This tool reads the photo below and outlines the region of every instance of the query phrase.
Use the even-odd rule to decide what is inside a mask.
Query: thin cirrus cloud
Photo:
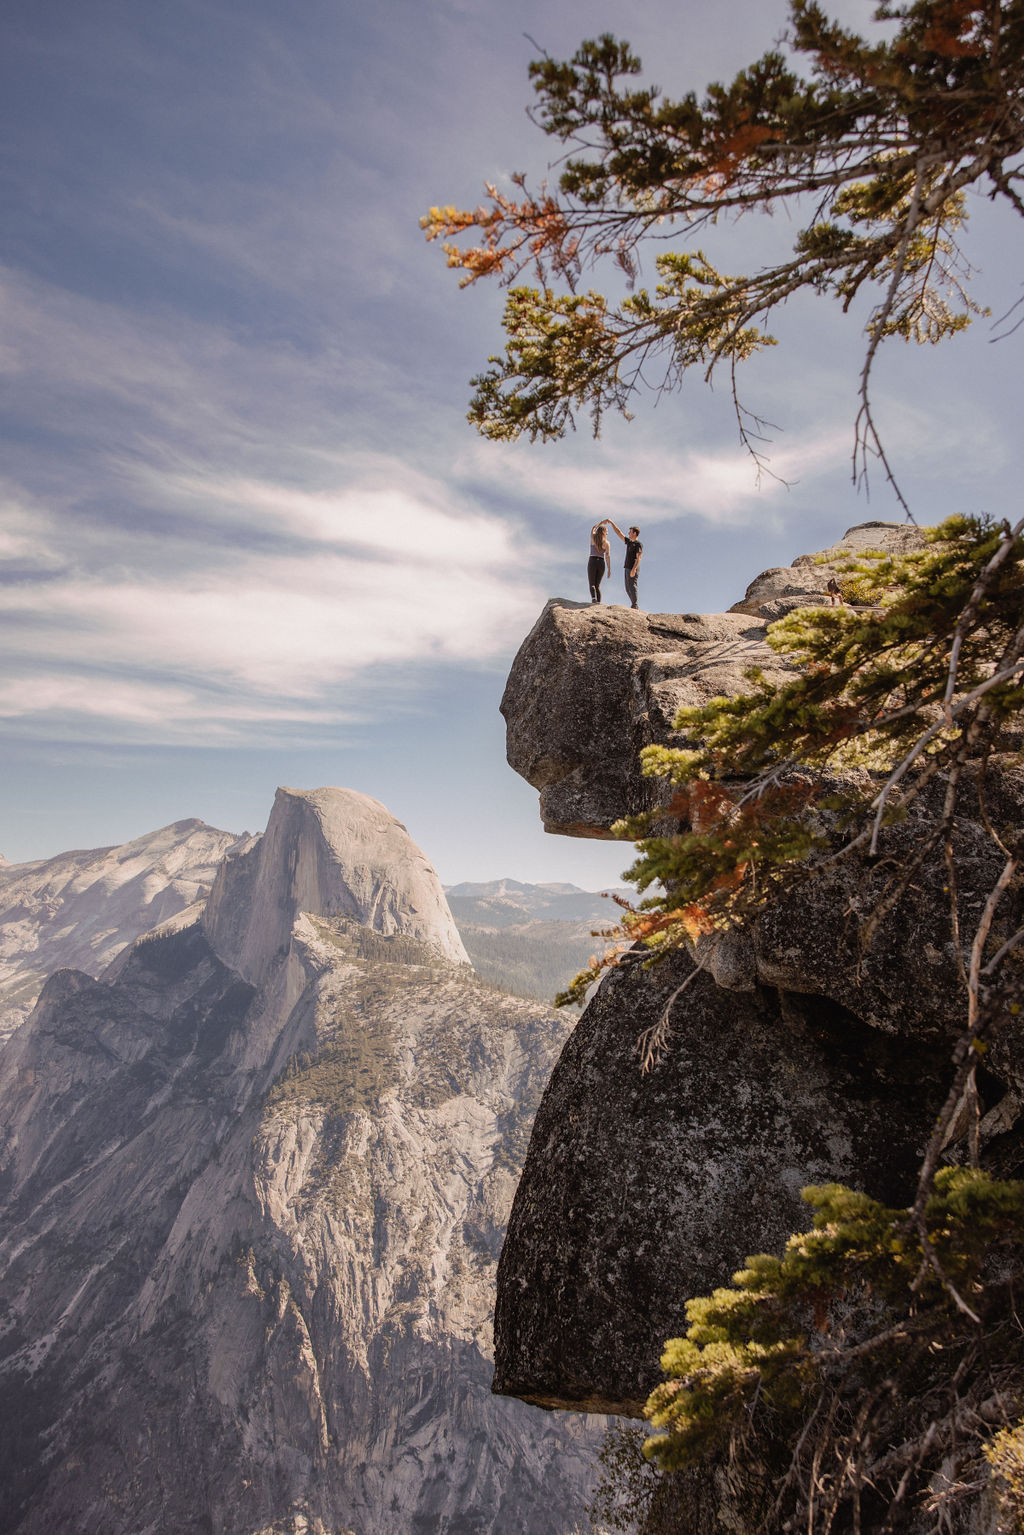
[[[853,419],[834,416],[811,428],[756,444],[762,465],[737,444],[674,451],[640,436],[632,453],[591,443],[586,460],[556,463],[497,444],[476,447],[462,459],[461,470],[468,484],[500,483],[527,503],[577,518],[583,507],[590,522],[609,515],[623,525],[624,516],[645,525],[693,518],[726,529],[769,523],[781,529],[800,510],[790,496],[795,491],[805,506],[816,493],[816,481],[835,499],[837,484],[853,485],[855,430]],[[1007,457],[982,407],[976,401],[930,403],[927,409],[894,392],[879,389],[874,408],[885,450],[898,481],[918,485],[924,476],[962,478],[966,464],[989,471]],[[857,456],[857,485],[862,494],[849,508],[866,518],[877,514],[867,493],[885,486],[885,470],[876,453]],[[937,508],[931,499],[916,508],[922,521],[948,514],[954,507]],[[902,517],[902,510],[887,491],[884,515]]]
[[[509,637],[536,608],[536,594],[509,586],[495,575],[470,581],[462,569],[432,570],[428,577],[413,563],[351,562],[342,557],[321,554],[315,557],[249,558],[235,569],[163,580],[157,572],[109,581],[73,578],[47,582],[39,593],[24,582],[7,593],[8,613],[26,620],[26,655],[56,660],[69,657],[103,666],[130,658],[134,666],[296,697],[320,697],[326,687],[376,665],[485,659],[507,645]]]
[[[4,338],[0,354],[0,379],[10,387],[14,418],[43,419],[67,438],[159,444],[163,452],[176,442],[187,442],[192,455],[201,447],[236,455],[270,438],[279,438],[310,420],[310,406],[338,370],[338,358],[328,345],[309,355],[286,343],[259,344],[224,323],[200,323],[169,312],[138,313],[122,305],[82,295],[9,269],[0,268],[0,317]]]
[[[251,703],[236,696],[212,695],[202,688],[166,682],[149,675],[143,679],[89,672],[57,671],[0,680],[0,714],[8,736],[108,743],[114,740],[138,744],[229,746],[243,743],[251,737],[300,740],[319,730],[361,725],[366,714],[325,704],[319,707],[309,702],[257,700]]]
[[[212,723],[219,738],[239,740],[263,724],[339,724],[358,715],[375,672],[401,673],[406,689],[389,687],[390,703],[414,690],[421,667],[453,664],[481,665],[505,653],[535,614],[540,599],[515,553],[508,528],[487,517],[443,510],[397,492],[360,502],[356,491],[317,495],[294,493],[282,524],[312,542],[285,552],[197,548],[189,566],[154,563],[146,536],[134,541],[117,530],[93,532],[88,571],[74,558],[38,579],[20,578],[6,586],[7,639],[0,715],[40,726],[64,716],[112,727],[170,728],[175,739]],[[265,507],[269,517],[281,488],[245,482],[247,502],[238,487],[215,481],[206,505],[228,503],[243,517]],[[43,539],[34,547],[16,510],[10,532],[23,561],[43,560]]]
[[[196,511],[228,535],[244,527],[281,539],[292,539],[344,548],[352,555],[451,566],[462,571],[514,570],[524,559],[516,549],[515,531],[506,521],[457,505],[451,488],[385,455],[354,453],[350,455],[305,455],[303,469],[313,479],[326,475],[342,481],[327,488],[307,488],[260,479],[199,473],[135,471],[166,504]]]
[[[279,730],[342,724],[360,714],[361,702],[386,675],[387,709],[402,708],[429,666],[480,665],[505,656],[533,620],[541,597],[517,523],[482,511],[469,495],[391,454],[328,445],[339,424],[335,355],[261,343],[221,326],[135,313],[8,270],[0,273],[0,307],[8,330],[1,366],[17,408],[30,423],[42,407],[68,451],[25,466],[15,443],[0,501],[0,579],[4,593],[0,711],[7,723],[42,734],[150,732],[152,739],[253,739],[265,723]]]
[[[715,450],[691,449],[678,454],[658,447],[627,455],[593,449],[584,464],[550,464],[512,450],[503,453],[492,445],[474,451],[465,462],[466,474],[493,475],[500,453],[502,478],[524,498],[575,514],[585,505],[588,517],[622,517],[624,506],[635,520],[652,523],[692,517],[724,525],[740,525],[764,516],[772,507],[781,507],[789,484],[833,471],[850,453],[850,429],[832,424],[787,447],[770,446],[765,452],[765,471],[759,474],[751,455],[734,445]]]

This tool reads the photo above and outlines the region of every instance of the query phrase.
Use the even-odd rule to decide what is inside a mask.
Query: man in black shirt
[[[623,534],[614,522],[609,518],[604,520],[625,544],[625,557],[624,570],[625,588],[633,609],[638,608],[638,573],[643,547],[639,539],[639,529],[635,526],[630,527],[627,535]]]

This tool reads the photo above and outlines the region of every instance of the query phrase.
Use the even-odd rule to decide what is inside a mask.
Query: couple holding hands
[[[625,544],[625,559],[624,570],[625,588],[632,608],[638,608],[637,582],[639,565],[642,555],[642,545],[639,540],[639,529],[635,526],[629,527],[628,534],[623,534],[611,518],[607,516],[592,528],[590,538],[590,556],[588,562],[588,579],[592,604],[601,602],[601,580],[606,572],[611,576],[610,545],[607,524]]]

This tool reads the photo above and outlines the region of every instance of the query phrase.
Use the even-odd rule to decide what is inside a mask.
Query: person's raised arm
[[[624,543],[626,541],[625,536],[622,532],[610,517],[603,519],[603,520],[616,534]]]

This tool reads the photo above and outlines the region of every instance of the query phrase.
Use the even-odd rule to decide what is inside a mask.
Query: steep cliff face
[[[539,1111],[501,1260],[496,1315],[496,1388],[544,1404],[635,1413],[656,1379],[663,1341],[685,1329],[684,1300],[727,1282],[749,1253],[779,1250],[787,1234],[808,1224],[802,1186],[839,1179],[896,1205],[909,1201],[921,1152],[948,1086],[948,1051],[960,1028],[959,980],[944,918],[947,874],[940,851],[920,868],[901,906],[900,931],[890,930],[864,956],[858,944],[859,913],[870,910],[889,877],[886,858],[836,865],[777,904],[745,933],[703,942],[697,960],[681,953],[656,970],[626,969],[607,976],[565,1048]],[[652,788],[639,777],[635,752],[649,741],[672,742],[671,717],[678,704],[745,690],[742,666],[722,657],[724,622],[747,626],[736,637],[758,660],[766,628],[752,613],[677,619],[549,605],[515,661],[505,700],[510,762],[538,788],[546,827],[605,836],[614,819],[650,807]],[[1024,1092],[1024,1035],[1006,1030],[981,1071],[982,1138],[997,1166],[1017,1169],[1024,1159],[1019,1110]],[[978,910],[1003,861],[982,827],[964,819],[953,832],[965,916]],[[990,815],[1000,826],[1024,824],[1024,773],[1018,753],[989,760]],[[672,1006],[672,1032],[663,1061],[641,1076],[636,1042],[691,974]],[[927,805],[923,800],[884,835],[882,854],[897,853]],[[753,583],[747,607],[814,600],[807,592],[768,593]],[[844,544],[888,542],[872,525],[847,533]],[[1019,893],[1004,914],[1008,936],[1024,919],[1024,899]],[[674,631],[677,649],[653,658],[648,646]],[[564,697],[577,700],[575,712],[549,706]],[[791,570],[818,572],[818,565],[797,561]]]
[[[813,995],[797,995],[758,985],[744,992],[723,991],[705,971],[679,1001],[673,1038],[661,1064],[641,1075],[637,1041],[693,966],[682,954],[652,972],[617,973],[603,984],[563,1051],[539,1110],[497,1277],[495,1389],[545,1406],[640,1416],[644,1400],[660,1378],[658,1362],[665,1340],[686,1331],[685,1300],[724,1285],[750,1252],[780,1251],[789,1233],[808,1225],[801,1188],[840,1179],[897,1205],[910,1196],[920,1147],[945,1096],[946,1083],[927,1050],[880,1036],[849,1010]]]
[[[345,918],[384,934],[402,933],[425,944],[451,963],[468,965],[468,959],[433,868],[403,827],[379,802],[355,791],[332,788],[306,792],[280,788],[264,836],[222,863],[202,919],[213,948],[240,974],[257,985],[264,980],[289,944],[294,919],[301,910]]]
[[[55,968],[70,966],[97,977],[123,948],[144,933],[206,899],[223,856],[246,841],[193,819],[180,821],[120,846],[84,851],[72,851],[44,860],[12,865],[0,859],[0,1042],[9,1036],[31,1011],[44,980]]]
[[[490,1310],[496,1259],[533,1112],[566,1030],[545,1008],[492,992],[469,972],[433,872],[381,806],[343,791],[281,792],[266,837],[224,867],[204,923],[142,939],[105,983],[68,970],[49,980],[33,1015],[0,1056],[3,1319],[0,1341],[4,1530],[105,1535],[192,1529],[247,1535],[272,1531],[563,1534],[589,1478],[596,1430],[580,1421],[566,1425],[491,1396]]]

